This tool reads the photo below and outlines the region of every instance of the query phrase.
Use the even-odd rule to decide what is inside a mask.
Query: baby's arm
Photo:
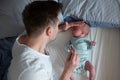
[[[94,47],[93,46],[97,45],[96,44],[96,42],[95,41],[85,40],[87,44],[87,49],[90,50]]]

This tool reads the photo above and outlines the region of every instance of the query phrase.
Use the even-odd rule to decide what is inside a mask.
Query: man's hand
[[[62,24],[59,25],[59,30],[62,31],[68,30],[70,28],[76,26],[80,26],[81,28],[84,23],[84,21],[78,21],[76,22],[66,22]]]
[[[77,55],[79,54],[77,54],[75,49],[72,50],[74,51],[70,50],[70,52],[66,60],[64,70],[62,75],[60,79],[61,80],[69,80],[72,73],[75,67],[79,64],[80,60],[79,56]]]

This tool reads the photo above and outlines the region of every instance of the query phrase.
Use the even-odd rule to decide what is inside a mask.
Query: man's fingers
[[[78,54],[77,53],[76,60],[76,65],[78,65],[80,61],[80,58]]]
[[[71,22],[70,25],[73,26],[80,26],[85,22],[83,21],[79,21],[77,22]]]
[[[68,25],[68,22],[65,22],[65,25]]]
[[[68,49],[70,50],[69,54],[67,58],[67,60],[69,60],[73,59],[74,53],[73,52],[73,48],[71,47]]]
[[[73,53],[72,56],[72,61],[76,62],[76,53]]]
[[[67,57],[67,61],[69,61],[71,59],[72,53],[69,53]]]
[[[71,58],[73,65],[77,66],[79,63],[80,62],[80,58],[78,54],[77,53],[75,48],[73,48],[73,52]]]
[[[75,47],[74,49],[73,47],[71,59],[73,63],[74,62],[75,64],[76,60],[76,57],[77,55]]]

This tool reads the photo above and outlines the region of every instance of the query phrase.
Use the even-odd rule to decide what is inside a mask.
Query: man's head
[[[89,25],[85,23],[82,21],[81,24],[81,26],[77,26],[73,27],[72,31],[72,35],[75,37],[83,37],[87,36],[90,31],[90,29]]]
[[[26,31],[28,36],[35,37],[37,37],[42,34],[45,33],[46,35],[51,37],[52,36],[55,38],[58,31],[58,22],[59,24],[58,16],[62,8],[62,4],[52,1],[35,1],[31,3],[26,6],[22,14],[23,14],[23,21],[25,25]]]

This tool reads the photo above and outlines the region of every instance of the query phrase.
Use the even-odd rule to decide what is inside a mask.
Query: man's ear
[[[52,34],[52,27],[47,27],[46,30],[46,35],[49,36]]]

